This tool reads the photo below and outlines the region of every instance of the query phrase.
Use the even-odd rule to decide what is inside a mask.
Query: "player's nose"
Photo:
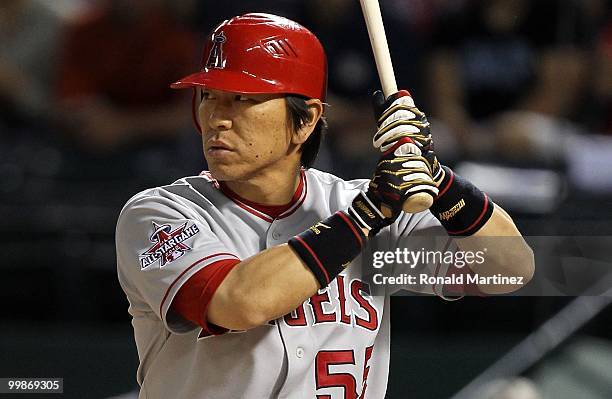
[[[215,101],[211,101],[209,105],[207,105],[208,109],[208,115],[206,116],[208,126],[212,129],[217,131],[228,130],[232,128],[232,120],[233,106],[232,101],[224,96],[219,96]]]
[[[212,113],[208,121],[208,124],[210,128],[216,131],[220,131],[227,130],[231,129],[232,125],[232,120],[227,117],[220,116],[216,114]]]

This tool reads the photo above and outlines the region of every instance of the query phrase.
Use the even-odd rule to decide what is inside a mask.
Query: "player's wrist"
[[[357,222],[345,212],[336,212],[335,214],[321,221],[289,240],[288,244],[312,272],[317,279],[321,288],[326,286],[349,265],[352,260],[360,254],[366,240],[366,236]]]
[[[383,228],[389,225],[395,219],[386,217],[381,211],[382,206],[382,202],[378,199],[373,191],[369,190],[367,193],[361,191],[353,200],[347,211],[348,214],[357,225],[362,229],[368,232],[368,237],[374,236]]]
[[[490,218],[493,212],[493,203],[487,194],[483,192],[467,180],[456,174],[448,167],[442,165],[443,174],[439,186],[439,193],[435,198],[430,210],[451,236],[467,236],[472,235],[480,229]]]

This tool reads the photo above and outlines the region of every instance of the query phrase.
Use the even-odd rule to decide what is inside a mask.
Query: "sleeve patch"
[[[200,232],[198,226],[194,224],[190,225],[186,222],[175,228],[169,224],[158,224],[153,221],[153,231],[149,238],[153,245],[139,256],[141,271],[159,262],[159,267],[161,268],[181,257],[188,251],[193,249],[185,243]]]

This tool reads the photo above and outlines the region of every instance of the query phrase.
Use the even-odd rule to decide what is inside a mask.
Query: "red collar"
[[[261,218],[271,223],[275,219],[280,219],[288,216],[297,210],[304,200],[306,196],[307,186],[304,170],[300,170],[300,178],[298,186],[290,202],[284,205],[266,205],[257,203],[241,197],[230,189],[224,182],[219,182],[220,189],[223,193],[240,207]]]

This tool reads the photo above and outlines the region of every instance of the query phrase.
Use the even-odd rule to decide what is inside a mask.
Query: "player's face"
[[[296,156],[291,143],[292,132],[288,120],[288,116],[285,98],[281,95],[264,94],[260,95],[245,95],[215,90],[204,90],[198,112],[199,120],[202,130],[204,152],[210,171],[216,179],[225,181],[246,180],[266,168],[287,167],[288,157]]]

